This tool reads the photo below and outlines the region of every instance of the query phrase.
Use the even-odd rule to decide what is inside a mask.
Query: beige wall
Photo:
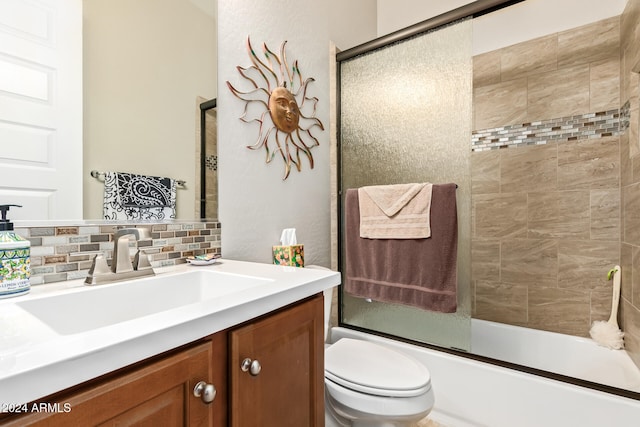
[[[605,132],[597,138],[572,137],[559,142],[551,140],[542,145],[525,145],[472,153],[472,194],[474,215],[472,253],[472,274],[474,290],[474,317],[534,328],[588,337],[591,321],[608,318],[611,301],[611,283],[606,280],[606,272],[619,262],[620,163],[619,158],[619,136]],[[619,107],[619,18],[616,17],[479,55],[474,58],[474,129],[478,130],[515,124],[535,127],[537,121],[608,111]]]
[[[331,14],[328,24],[329,35],[337,50],[346,50],[376,38],[377,34],[376,31],[377,9],[375,3],[370,0],[330,0],[326,2]]]
[[[103,183],[89,176],[89,170],[129,172],[168,177],[187,181],[187,186],[177,191],[177,217],[183,219],[194,218],[195,185],[199,177],[194,167],[196,160],[196,113],[194,106],[198,95],[208,99],[216,97],[217,50],[214,0],[203,3],[212,6],[210,10],[198,7],[194,1],[176,0],[84,0],[84,172],[83,177],[84,219],[102,218]]]
[[[640,210],[640,158],[637,147],[638,141],[637,131],[639,118],[637,107],[632,110],[630,130],[621,136],[621,144],[620,157],[621,161],[622,209],[621,247],[622,287],[621,309],[622,327],[625,332],[625,346],[635,363],[640,367],[640,218],[638,214]],[[637,37],[640,33],[640,0],[630,0],[621,18],[621,99],[623,103],[632,98],[632,89],[630,84],[633,70],[637,72],[640,68],[640,41]],[[630,132],[633,128],[637,132]],[[637,101],[633,103],[637,106]]]
[[[375,34],[375,2],[361,0],[345,2],[334,0],[329,2],[290,0],[279,1],[277,8],[270,2],[240,0],[231,2],[219,1],[219,88],[218,101],[219,199],[220,219],[223,225],[223,255],[229,258],[261,262],[271,262],[271,246],[278,243],[283,228],[296,228],[298,242],[304,244],[306,265],[314,264],[327,266],[331,264],[330,175],[330,138],[335,129],[330,115],[331,89],[330,80],[331,42],[335,41],[338,48],[345,49],[366,41]],[[255,143],[258,136],[258,124],[241,122],[244,104],[227,89],[227,81],[239,88],[247,89],[236,67],[251,65],[246,48],[247,36],[251,36],[251,40],[258,55],[263,55],[262,43],[277,51],[286,39],[286,55],[289,62],[298,61],[300,71],[305,79],[312,76],[315,80],[309,87],[308,95],[318,98],[316,117],[323,122],[324,132],[312,131],[320,144],[311,150],[314,161],[313,170],[305,157],[299,173],[295,167],[287,179],[283,180],[283,165],[280,155],[266,165],[264,150],[250,150],[246,147]],[[346,22],[349,28],[342,28],[338,22]]]

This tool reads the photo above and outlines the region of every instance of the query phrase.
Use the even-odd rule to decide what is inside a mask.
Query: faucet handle
[[[102,254],[96,254],[94,258],[91,266],[87,274],[85,281],[86,284],[95,284],[95,278],[101,276],[106,275],[111,273],[111,270],[104,255]]]
[[[142,270],[152,268],[148,255],[145,250],[138,249],[134,258],[133,265],[135,270]]]
[[[95,255],[91,266],[88,273],[93,275],[110,273],[110,269],[108,265],[107,260],[104,255],[105,254],[100,253]]]

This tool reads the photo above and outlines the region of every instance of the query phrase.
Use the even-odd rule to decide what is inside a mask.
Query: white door
[[[12,209],[10,218],[35,220],[58,219],[82,219],[82,0],[0,0],[0,204],[13,203],[23,205],[23,209]]]

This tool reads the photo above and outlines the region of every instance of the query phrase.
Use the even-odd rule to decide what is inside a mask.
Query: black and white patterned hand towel
[[[176,215],[176,181],[170,178],[150,176],[118,172],[105,172],[105,188],[103,210],[104,219],[111,220],[153,220],[174,219]]]

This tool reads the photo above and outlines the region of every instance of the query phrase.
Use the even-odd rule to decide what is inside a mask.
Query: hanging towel
[[[457,225],[456,184],[433,185],[430,215],[431,237],[427,239],[368,239],[360,237],[358,189],[347,189],[345,201],[345,254],[346,260],[345,291],[357,297],[412,306],[427,310],[449,313],[455,312],[457,307]]]
[[[432,194],[432,183],[412,183],[402,184],[360,187],[358,193],[360,216],[360,237],[366,238],[401,239],[428,238],[431,234],[429,217]]]
[[[104,220],[152,220],[175,219],[176,215],[176,181],[170,178],[150,176],[119,172],[105,172],[105,187],[103,209]]]

